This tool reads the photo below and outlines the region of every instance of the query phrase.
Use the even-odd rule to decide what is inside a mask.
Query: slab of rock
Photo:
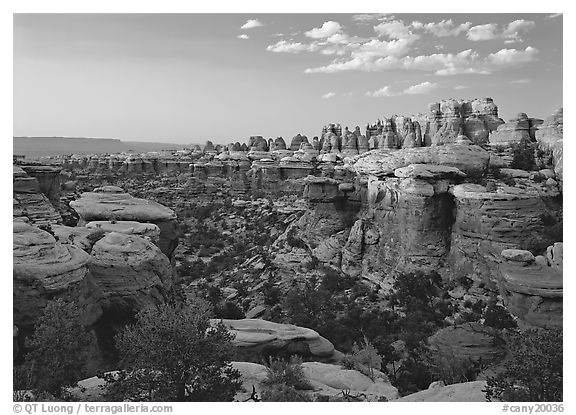
[[[276,323],[259,319],[248,319],[232,320],[228,319],[218,320],[211,320],[212,324],[216,324],[221,321],[235,337],[232,343],[238,348],[248,353],[260,353],[264,351],[298,353],[307,356],[313,356],[321,358],[331,358],[334,354],[334,347],[329,341],[322,337],[315,331],[310,329],[292,325]]]
[[[501,254],[504,259],[511,261],[527,264],[533,263],[535,259],[533,254],[529,251],[516,249],[504,249]]]
[[[352,167],[355,172],[361,175],[373,175],[379,177],[393,175],[396,169],[415,164],[437,165],[454,167],[468,175],[482,175],[488,166],[490,157],[489,153],[478,146],[472,145],[466,145],[450,144],[441,146],[427,147],[419,147],[403,149],[396,151],[391,151],[373,150],[353,158],[352,161]]]
[[[86,224],[85,227],[92,230],[99,230],[105,232],[114,232],[137,235],[143,237],[149,238],[153,242],[157,244],[160,236],[160,230],[158,226],[152,223],[144,223],[133,221],[93,221]]]
[[[408,166],[399,168],[394,170],[394,176],[401,178],[413,178],[436,179],[450,177],[454,178],[459,177],[464,177],[467,175],[457,168],[449,166],[422,164],[413,164]]]
[[[179,234],[175,211],[156,202],[134,197],[127,193],[119,192],[119,188],[112,186],[100,187],[97,192],[89,192],[83,193],[80,199],[70,202],[70,206],[78,213],[84,222],[103,220],[149,222],[158,226],[160,230],[159,241],[160,250],[172,261],[174,252],[178,244]]]
[[[362,399],[366,401],[377,401],[381,396],[393,401],[399,396],[398,392],[385,377],[372,380],[356,370],[345,369],[338,365],[315,362],[303,362],[302,367],[304,376],[313,389],[302,391],[311,396],[341,397],[344,389],[352,395],[363,394]],[[236,395],[235,400],[242,401],[250,397],[253,385],[258,395],[262,397],[263,385],[268,373],[266,366],[255,363],[234,361],[231,365],[241,373],[241,379],[244,390]]]
[[[471,382],[459,383],[446,386],[433,388],[417,392],[403,397],[397,400],[399,402],[486,402],[486,395],[483,391],[486,387],[486,381],[473,381]]]
[[[96,241],[104,236],[104,233],[96,229],[92,229],[80,226],[81,227],[73,227],[61,225],[52,225],[52,230],[54,234],[58,239],[59,242],[65,244],[71,244],[80,248],[89,253],[90,253],[92,247]]]
[[[304,375],[313,387],[316,394],[328,396],[336,396],[344,390],[349,390],[350,394],[354,395],[365,394],[365,401],[376,401],[383,396],[389,400],[397,399],[399,396],[397,389],[391,385],[386,377],[376,377],[374,382],[367,376],[355,370],[346,369],[338,365],[318,362],[304,362],[302,365]]]
[[[540,255],[533,263],[529,264],[507,261],[500,264],[499,269],[501,276],[499,284],[501,294],[508,310],[530,325],[547,328],[555,328],[562,327],[563,305],[563,285],[562,266],[544,260]],[[556,246],[557,255],[562,256],[558,252],[561,248],[556,244],[548,249],[553,252]]]

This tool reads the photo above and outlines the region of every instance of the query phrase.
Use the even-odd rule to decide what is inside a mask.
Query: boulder
[[[562,259],[561,249],[562,243],[558,243],[548,248],[548,252],[557,254],[555,258],[548,258],[545,262],[543,257],[537,257],[535,261],[529,263],[510,260],[503,250],[502,255],[505,260],[498,268],[501,275],[499,286],[504,302],[509,311],[530,325],[547,328],[555,328],[562,327],[563,305],[563,283],[561,257]]]
[[[97,191],[83,193],[80,198],[69,204],[80,216],[84,223],[92,221],[105,220],[148,222],[157,225],[160,230],[159,243],[161,249],[172,261],[174,251],[178,243],[179,234],[175,211],[156,202],[140,198],[136,198],[125,192],[119,192],[117,188],[112,190],[101,188]]]
[[[103,309],[130,315],[146,307],[163,303],[165,299],[165,294],[172,286],[172,273],[169,260],[153,243],[136,235],[111,232],[97,242],[92,249],[89,267],[92,278],[101,295],[100,303]]]
[[[493,363],[502,359],[505,354],[505,349],[497,331],[491,327],[485,326],[476,322],[472,322],[456,326],[452,326],[441,329],[427,339],[432,351],[448,358],[463,359],[468,359],[476,362],[480,360],[486,364]]]
[[[361,175],[373,175],[379,177],[392,175],[396,169],[415,164],[421,164],[447,166],[456,167],[465,174],[475,176],[483,174],[488,166],[490,156],[488,152],[477,146],[473,145],[464,146],[455,144],[430,147],[417,147],[391,152],[380,151],[381,149],[370,151],[354,158],[352,162],[352,167],[355,172]]]
[[[88,272],[89,255],[81,249],[73,245],[59,243],[51,234],[27,223],[14,221],[13,226],[13,321],[20,329],[30,329],[41,314],[47,302],[55,298],[62,298],[72,301],[80,302],[84,294],[85,282]]]
[[[335,351],[332,344],[313,330],[288,324],[283,324],[257,319],[246,319],[234,320],[226,319],[220,320],[211,320],[212,324],[223,323],[234,336],[233,343],[241,355],[248,356],[255,358],[264,354],[300,354],[304,356],[329,359],[333,357]]]
[[[430,388],[403,397],[397,400],[399,402],[486,402],[486,394],[483,389],[486,389],[486,381],[473,381],[471,382],[459,383],[441,387]]]
[[[86,224],[85,228],[95,231],[110,232],[115,232],[132,235],[137,235],[148,239],[154,243],[158,244],[160,233],[160,228],[156,225],[152,223],[144,223],[133,221],[93,221]]]

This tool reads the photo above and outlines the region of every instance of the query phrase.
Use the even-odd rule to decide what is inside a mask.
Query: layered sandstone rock
[[[554,166],[554,171],[561,184],[563,180],[563,109],[559,108],[556,112],[546,119],[542,125],[540,125],[535,133],[535,137],[538,142],[540,148],[548,152],[552,155]]]
[[[55,298],[62,298],[78,302],[83,296],[83,284],[88,272],[89,255],[81,249],[75,246],[60,243],[49,233],[38,228],[23,222],[15,221],[13,225],[13,292],[14,322],[20,329],[31,328],[42,312],[47,302]]]
[[[84,222],[106,220],[147,222],[154,223],[160,229],[159,244],[162,251],[171,259],[178,242],[178,227],[175,214],[173,210],[153,201],[133,197],[119,188],[110,187],[96,189],[92,192],[82,193],[81,198],[69,204],[79,214]]]
[[[510,255],[510,251],[502,251],[503,261],[498,268],[501,274],[500,291],[508,310],[529,324],[540,327],[549,328],[562,327],[563,303],[562,243],[558,243],[549,247],[547,257],[545,261],[536,260],[530,257],[531,253],[526,251],[516,250],[516,255]]]
[[[557,188],[539,187],[523,188],[503,186],[498,186],[495,191],[489,191],[482,185],[465,183],[455,186],[449,190],[454,197],[456,212],[450,238],[451,244],[449,261],[453,272],[461,273],[488,283],[496,283],[497,279],[493,271],[500,261],[500,253],[505,249],[523,247],[545,246],[551,242],[551,235],[546,232],[547,227],[546,216],[554,217],[558,209],[557,200],[558,192]]]
[[[504,344],[497,331],[491,327],[485,326],[476,322],[447,327],[440,330],[427,339],[432,351],[445,358],[461,360],[480,361],[487,364],[494,363],[503,358],[505,354]]]
[[[486,388],[486,381],[474,381],[470,382],[460,383],[444,386],[434,387],[405,396],[397,400],[399,402],[486,402],[486,394],[484,391]]]
[[[410,148],[391,152],[385,152],[378,150],[368,152],[353,159],[352,167],[355,172],[362,175],[373,175],[378,177],[392,175],[396,169],[414,164],[421,164],[451,166],[459,169],[466,174],[474,176],[482,175],[488,166],[490,156],[488,152],[477,146],[473,145],[466,145],[453,144],[433,147]]]
[[[516,118],[512,119],[507,123],[500,125],[494,133],[490,134],[490,144],[495,145],[510,145],[530,140],[530,120],[525,113],[519,113]]]
[[[335,353],[334,345],[313,330],[288,324],[281,324],[258,319],[248,319],[234,320],[224,319],[222,320],[211,320],[212,324],[223,323],[234,336],[233,343],[240,355],[255,358],[268,354],[279,354],[289,356],[293,354],[299,354],[304,356],[327,359],[334,358]]]
[[[106,310],[122,313],[133,313],[148,306],[164,303],[166,293],[172,286],[172,273],[169,260],[152,242],[135,235],[129,235],[115,232],[111,232],[97,242],[92,249],[89,267],[92,278],[101,295],[99,303]]]
[[[137,235],[148,239],[157,245],[159,240],[160,230],[158,226],[152,223],[144,223],[133,221],[92,221],[85,225],[86,228],[94,231],[111,232],[116,232],[131,235]]]
[[[45,226],[62,222],[62,218],[51,203],[47,196],[41,192],[40,185],[37,178],[29,176],[23,169],[15,165],[13,167],[13,217],[25,217],[33,224]]]

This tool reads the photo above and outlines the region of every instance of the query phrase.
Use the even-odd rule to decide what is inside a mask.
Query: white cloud
[[[439,53],[428,55],[398,57],[391,55],[381,57],[381,52],[376,48],[372,50],[367,48],[353,52],[350,59],[337,59],[325,66],[305,69],[305,73],[333,73],[352,70],[367,71],[382,71],[396,69],[415,70],[434,73],[436,75],[444,76],[460,74],[480,74],[487,75],[497,70],[533,61],[538,53],[537,49],[529,46],[525,49],[503,49],[482,58],[478,52],[471,49],[464,50],[458,53]]]
[[[392,20],[390,21],[386,21],[379,24],[374,27],[375,32],[380,36],[386,36],[392,39],[411,39],[415,40],[421,37],[410,30],[410,26],[406,26],[403,21],[399,20]]]
[[[319,49],[319,45],[315,43],[308,44],[304,44],[300,42],[292,42],[284,40],[281,40],[275,44],[267,46],[266,50],[269,51],[279,53],[297,53],[305,51],[313,52]]]
[[[531,83],[531,81],[527,79],[521,79],[517,80],[511,81],[511,83],[516,84],[527,84]]]
[[[426,81],[425,82],[415,85],[408,87],[405,91],[404,89],[403,94],[408,94],[412,95],[419,94],[427,94],[436,89],[439,87],[439,84]]]
[[[249,19],[245,24],[241,26],[241,29],[250,29],[263,26],[265,25],[257,19]]]
[[[413,85],[407,88],[402,91],[395,92],[391,90],[389,86],[384,86],[384,87],[374,91],[370,91],[366,92],[366,96],[377,97],[390,97],[402,95],[410,95],[427,94],[436,89],[440,86],[439,84],[426,81],[419,84]]]
[[[537,49],[529,46],[525,50],[511,49],[502,49],[497,52],[489,54],[486,59],[487,64],[493,66],[511,66],[519,64],[533,61],[538,51]]]
[[[467,89],[468,87],[464,85],[458,85],[454,86],[455,91],[456,90],[460,90]]]
[[[465,32],[469,30],[472,24],[471,22],[467,22],[457,25],[455,25],[453,21],[450,19],[434,23],[434,22],[423,24],[419,22],[413,22],[412,26],[416,28],[420,28],[438,37],[457,36],[461,33]]]
[[[242,39],[249,39],[250,37],[246,34],[240,34],[242,35],[238,35],[237,38]]]
[[[555,13],[548,16],[549,19],[553,19],[559,17],[563,15],[562,13]]]
[[[306,36],[317,39],[323,38],[327,38],[337,33],[342,29],[341,25],[337,22],[331,21],[327,21],[323,23],[322,28],[314,28],[304,33]]]
[[[320,97],[324,99],[329,99],[335,97],[336,95],[336,93],[334,92],[329,92],[325,94]]]
[[[498,36],[496,32],[497,30],[497,25],[492,23],[489,24],[479,25],[471,27],[468,31],[467,36],[468,40],[476,41],[496,39]]]
[[[516,20],[508,24],[507,28],[503,31],[502,36],[505,38],[513,40],[521,41],[520,33],[528,31],[532,29],[535,25],[535,21],[527,21],[522,19],[520,20]]]
[[[388,85],[384,87],[374,91],[369,91],[365,94],[368,96],[375,97],[389,97],[397,95],[391,91]]]
[[[352,20],[361,24],[366,24],[375,21],[379,20],[383,20],[387,18],[394,18],[388,14],[384,13],[375,13],[373,14],[357,14],[352,16]]]
[[[353,58],[365,59],[373,57],[402,56],[409,52],[413,43],[413,41],[409,39],[402,39],[386,41],[382,41],[377,39],[373,39],[368,42],[362,44],[356,49],[352,51],[351,56]]]

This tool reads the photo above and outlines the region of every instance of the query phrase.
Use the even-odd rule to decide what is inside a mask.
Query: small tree
[[[504,401],[516,401],[553,402],[562,401],[563,371],[563,337],[561,329],[546,330],[542,329],[531,329],[521,333],[513,333],[508,336],[508,344],[512,357],[505,363],[505,370],[494,377],[487,378],[486,398],[489,402],[493,399]]]
[[[270,358],[268,369],[267,377],[262,383],[264,389],[262,393],[262,400],[270,402],[293,402],[298,401],[303,402],[307,402],[311,401],[310,397],[302,391],[307,390],[312,388],[304,376],[301,364],[302,360],[296,356],[292,356],[289,361]]]
[[[367,374],[373,382],[375,379],[375,375],[374,370],[380,370],[383,358],[379,355],[377,350],[370,342],[365,335],[363,341],[359,346],[356,342],[352,348],[352,361],[356,363],[355,368],[360,371],[367,370]]]
[[[26,378],[26,385],[38,392],[46,391],[58,398],[62,398],[63,388],[74,384],[86,375],[85,367],[87,359],[86,353],[91,341],[90,337],[80,322],[80,310],[75,303],[68,303],[61,299],[57,299],[48,303],[43,313],[36,323],[34,334],[26,344],[32,351],[25,356],[24,367],[15,372],[15,384]],[[16,390],[22,385],[14,384]]]
[[[116,338],[116,345],[122,358],[120,366],[127,371],[118,381],[111,384],[108,399],[132,399],[150,401],[231,401],[240,387],[240,373],[231,366],[230,362],[234,352],[231,335],[223,325],[211,326],[208,317],[208,308],[203,302],[179,307],[165,305],[141,311],[137,316],[136,324],[126,327]]]

